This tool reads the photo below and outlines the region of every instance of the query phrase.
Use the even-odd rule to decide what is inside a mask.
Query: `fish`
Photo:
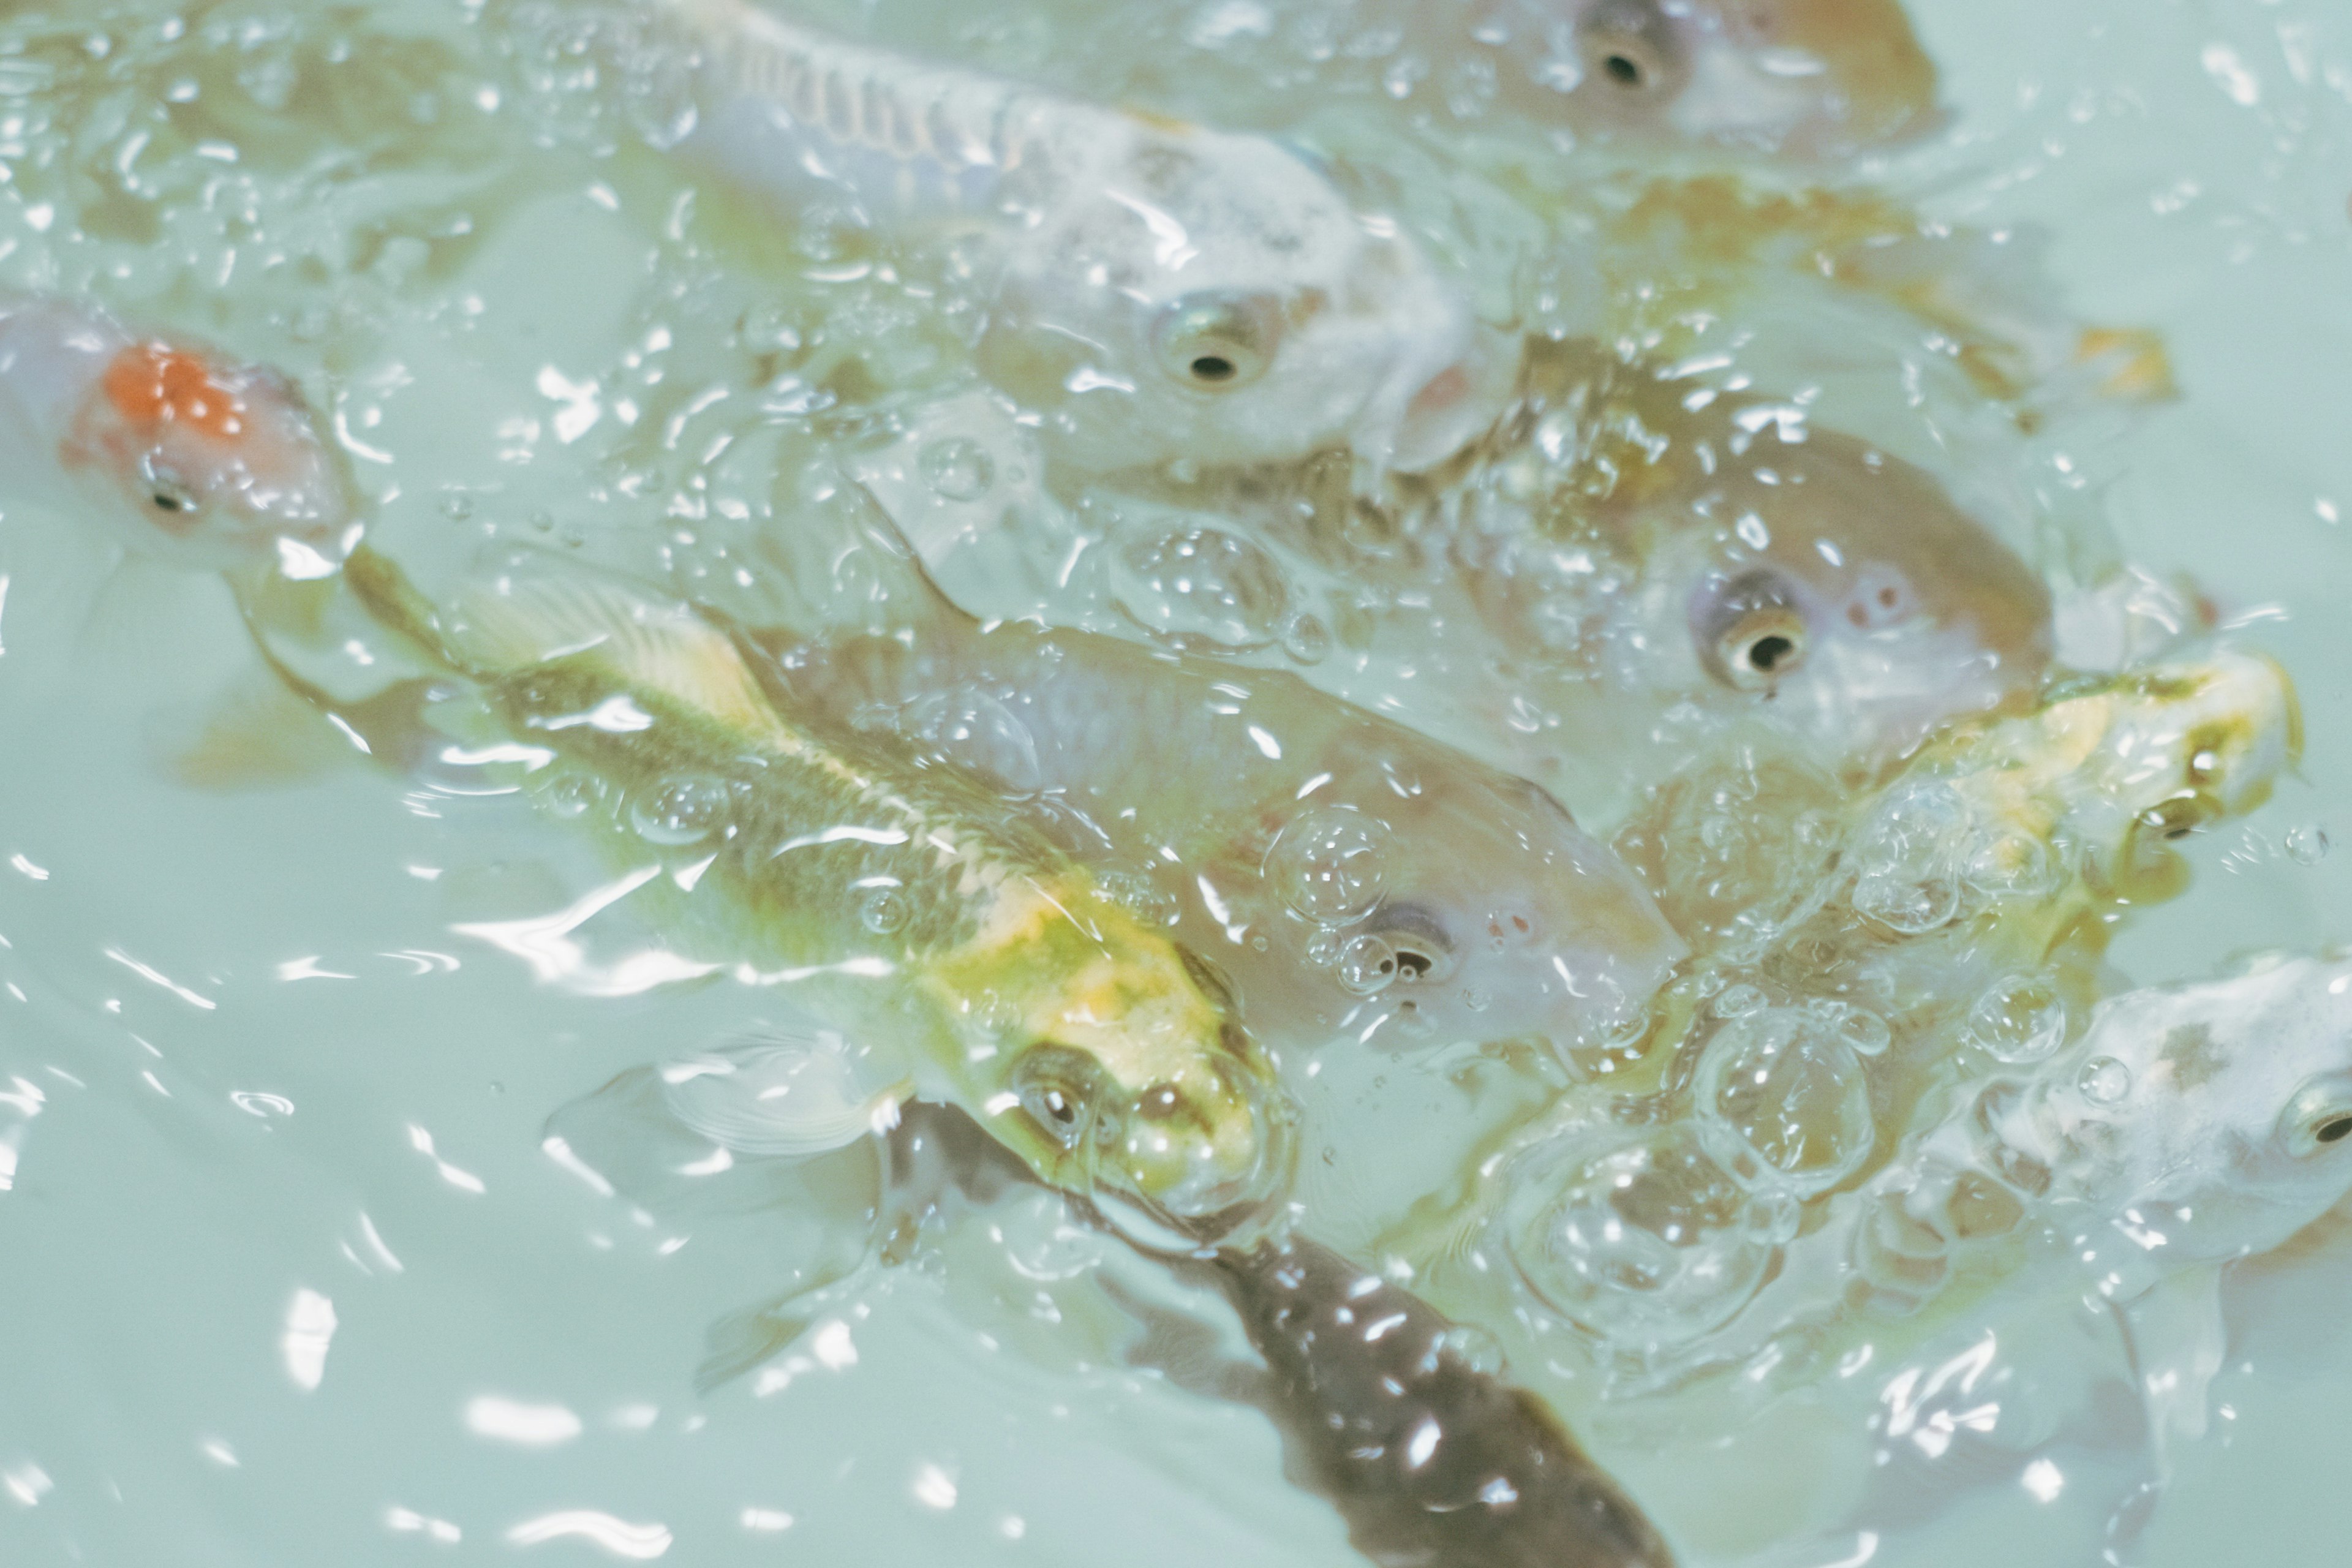
[[[696,122],[680,153],[797,210],[829,200],[886,235],[969,233],[988,317],[975,362],[982,374],[1041,417],[1043,437],[1057,463],[1104,472],[1171,461],[1275,460],[1340,442],[1373,459],[1412,468],[1442,459],[1490,416],[1482,396],[1507,381],[1507,363],[1419,244],[1389,222],[1352,211],[1318,169],[1278,142],[1106,106],[827,36],[736,0],[674,0],[666,14],[692,52]]]
[[[1960,1450],[1937,1471],[2012,1478],[2056,1426],[2089,1428],[2105,1447],[2132,1436],[2160,1482],[2175,1448],[2204,1429],[2210,1385],[2229,1342],[2220,1289],[2228,1270],[2286,1244],[2352,1191],[2352,963],[2336,952],[2264,956],[2217,980],[2147,987],[2104,999],[2078,1037],[2041,1062],[1972,1077],[1923,1105],[1892,1159],[1778,1242],[1766,1267],[1686,1239],[1622,1261],[1660,1300],[1678,1295],[1697,1331],[1664,1355],[1597,1339],[1528,1295],[1502,1241],[1416,1269],[1386,1258],[1382,1267],[1449,1317],[1492,1333],[1513,1365],[1538,1369],[1532,1390],[1587,1432],[1671,1450],[1682,1433],[1788,1432],[1822,1483],[1801,1514],[1851,1508],[1835,1479]],[[1631,1123],[1596,1142],[1612,1152],[1593,1176],[1627,1227],[1664,1238],[1675,1220],[1712,1234],[1755,1220],[1755,1194],[1662,1136],[1643,1142]],[[1714,1441],[1647,1467],[1662,1505],[1677,1464],[1756,1465],[1784,1485],[1786,1460],[1768,1440],[1744,1459]],[[1706,1270],[1760,1269],[1766,1276],[1728,1310],[1697,1311]],[[2113,1398],[2090,1363],[2111,1363],[2143,1407],[2137,1435],[2114,1407],[2048,1403]],[[2015,1365],[2035,1341],[2056,1311],[2060,1367]],[[1935,1477],[1915,1473],[1895,1486],[1897,1510],[1918,1507]],[[1745,1479],[1720,1472],[1707,1485],[1741,1489]]]
[[[1484,1321],[1493,1310],[1536,1311],[1569,1338],[1631,1360],[1633,1384],[1677,1371],[1766,1287],[1784,1247],[1895,1158],[1920,1108],[1972,1076],[2051,1058],[2095,1002],[2105,952],[2121,916],[2182,889],[2177,838],[2259,805],[2298,752],[2299,720],[2291,682],[2266,658],[2224,650],[2084,682],[2035,713],[1941,738],[1890,784],[1844,803],[1766,773],[1730,814],[1789,812],[1759,827],[1709,820],[1730,790],[1700,774],[1683,804],[1647,827],[1629,863],[1688,892],[1661,904],[1686,920],[1699,955],[1654,1003],[1648,1033],[1589,1064],[1588,1084],[1488,1141],[1456,1183],[1423,1196],[1374,1250],[1403,1259],[1439,1308]],[[1794,822],[1818,812],[1823,830],[1800,834]],[[1715,910],[1705,931],[1689,912]]]
[[[1405,1289],[1296,1234],[1247,1250],[1223,1248],[1209,1262],[1270,1373],[1269,1404],[1282,1423],[1291,1459],[1340,1508],[1357,1548],[1381,1568],[1668,1568],[1675,1559],[1662,1537],[1631,1498],[1585,1454],[1546,1405],[1477,1363],[1454,1324]]]
[[[1669,1568],[1674,1557],[1645,1516],[1541,1404],[1507,1381],[1464,1333],[1399,1285],[1370,1275],[1295,1229],[1242,1246],[1157,1251],[1079,1200],[1063,1212],[1101,1235],[1091,1248],[1085,1230],[1063,1242],[1114,1301],[1176,1325],[1160,1337],[1214,1341],[1213,1329],[1186,1313],[1145,1301],[1125,1283],[1139,1264],[1176,1281],[1209,1280],[1230,1302],[1266,1373],[1220,1380],[1219,1396],[1248,1398],[1277,1421],[1296,1478],[1331,1497],[1367,1558],[1393,1568]],[[754,1044],[697,1051],[656,1067],[632,1068],[550,1119],[551,1147],[633,1203],[726,1215],[756,1201],[779,1209],[774,1228],[791,1236],[792,1293],[719,1324],[706,1384],[788,1352],[816,1316],[883,1267],[906,1260],[921,1232],[980,1228],[1004,1246],[1003,1201],[1036,1180],[959,1110],[909,1103],[903,1118],[869,1121],[856,1143],[809,1157],[861,1090],[839,1093],[844,1067],[873,1054],[803,1019],[785,1018]],[[1068,1300],[1047,1319],[1057,1339],[1088,1338],[1091,1314]],[[1020,1319],[1033,1318],[1040,1276],[1023,1269]]]
[[[1160,1222],[1212,1237],[1253,1216],[1287,1180],[1286,1109],[1269,1061],[1242,1026],[1222,977],[1002,808],[991,789],[950,770],[912,768],[870,740],[815,732],[773,708],[730,637],[686,605],[629,580],[526,549],[507,552],[442,603],[426,598],[395,563],[362,544],[342,564],[343,585],[382,626],[475,685],[510,742],[535,752],[528,786],[548,811],[589,830],[667,912],[669,932],[705,973],[724,972],[754,987],[784,986],[823,1017],[902,1047],[921,1093],[963,1106],[1053,1184],[1129,1200]]]
[[[1931,476],[1871,444],[1815,423],[1795,402],[1722,390],[1675,366],[1630,358],[1593,340],[1530,341],[1511,413],[1453,461],[1426,474],[1382,476],[1370,490],[1344,462],[1156,486],[1146,496],[1285,552],[1299,578],[1337,577],[1324,613],[1339,645],[1316,679],[1347,695],[1378,692],[1384,710],[1549,788],[1588,824],[1606,825],[1724,726],[1752,722],[1792,736],[1832,768],[1874,773],[1954,719],[2024,708],[2039,687],[2053,652],[2052,597],[2035,572]],[[1093,490],[1098,513],[1118,514],[1122,490]]]
[[[2017,430],[2032,436],[2056,416],[2082,406],[2142,407],[2177,399],[2179,390],[2161,334],[2149,328],[2081,321],[2068,311],[2049,256],[2052,233],[2032,226],[1990,231],[1938,222],[1895,196],[1850,184],[1778,189],[1715,173],[1652,178],[1619,196],[1603,218],[1607,239],[1593,251],[1616,309],[1611,333],[1641,341],[1665,358],[1712,353],[1708,333],[1724,323],[1753,321],[1759,300],[1800,277],[1841,304],[1892,307],[1891,321],[1909,323],[1917,358],[1947,361],[1969,393],[2007,408]],[[1808,316],[1809,342],[1841,325]],[[1868,318],[1853,318],[1841,329],[1869,331]]]
[[[1937,126],[1937,74],[1898,0],[1774,0],[1759,5],[1695,0],[1472,0],[1466,4],[1415,4],[1403,8],[1410,38],[1444,71],[1461,73],[1475,61],[1491,70],[1500,104],[1538,124],[1563,126],[1581,134],[1668,145],[1727,146],[1811,161],[1832,160],[1919,137]]]
[[[785,620],[748,628],[767,658],[753,667],[779,689],[779,706],[903,736],[1008,790],[1049,803],[1072,843],[1150,875],[1182,907],[1179,933],[1230,975],[1255,1027],[1322,1040],[1335,1032],[1408,1045],[1470,1038],[1607,1038],[1629,1023],[1688,950],[1625,868],[1543,791],[1318,691],[1295,675],[1144,647],[1103,634],[1015,622],[982,625],[951,605],[894,531],[874,533],[869,578],[900,577],[898,627],[824,637]],[[874,531],[893,530],[878,510],[868,514]]]
[[[2112,1310],[2132,1361],[2158,1454],[2205,1429],[2208,1390],[2227,1342],[2219,1288],[2229,1267],[2284,1247],[2352,1194],[2352,957],[2336,950],[2316,954],[2263,953],[2219,979],[2147,987],[2103,999],[2080,1037],[2042,1063],[1954,1088],[1942,1115],[1912,1133],[1900,1158],[1843,1203],[1807,1258],[1792,1258],[1788,1285],[1758,1300],[1757,1321],[1775,1325],[1825,1312],[1824,1297],[1893,1343],[1916,1319],[1915,1334],[2039,1261],[2055,1260]]]
[[[261,560],[290,578],[329,575],[361,538],[360,500],[347,460],[294,382],[274,368],[240,362],[222,350],[187,338],[142,335],[95,306],[58,295],[0,293],[0,433],[15,483],[41,487],[99,521],[123,547],[209,571]]]

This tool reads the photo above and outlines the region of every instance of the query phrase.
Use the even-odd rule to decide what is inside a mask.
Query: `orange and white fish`
[[[0,296],[0,447],[6,450],[11,484],[42,486],[62,479],[127,548],[214,570],[271,560],[289,578],[330,575],[362,533],[360,500],[345,458],[295,385],[278,371],[237,361],[205,344],[139,334],[93,306],[58,296]]]
[[[982,373],[1039,415],[1054,458],[1095,472],[1180,459],[1274,462],[1344,442],[1361,455],[1411,469],[1443,458],[1483,426],[1509,375],[1460,297],[1417,243],[1391,222],[1353,211],[1326,174],[1275,140],[1196,127],[816,33],[740,0],[675,0],[668,13],[689,39],[698,121],[683,145],[749,188],[803,207],[830,203],[892,238],[966,231],[989,325],[978,346]]]

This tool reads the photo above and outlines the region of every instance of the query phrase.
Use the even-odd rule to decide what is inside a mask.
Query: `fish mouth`
[[[1444,461],[1492,427],[1507,405],[1517,375],[1517,357],[1499,331],[1466,324],[1452,344],[1455,351],[1433,371],[1425,363],[1406,367],[1397,379],[1403,394],[1394,397],[1395,415],[1388,447],[1389,467],[1406,473],[1426,469]]]

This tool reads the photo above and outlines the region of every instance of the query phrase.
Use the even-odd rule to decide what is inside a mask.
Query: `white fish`
[[[1274,142],[1074,100],[980,73],[918,60],[806,30],[737,0],[678,0],[674,11],[695,40],[698,127],[685,145],[747,185],[793,203],[846,199],[864,221],[897,234],[961,225],[978,231],[990,321],[979,354],[984,374],[1043,416],[1056,459],[1102,471],[1185,457],[1242,462],[1289,458],[1338,442],[1407,468],[1442,459],[1484,424],[1502,368],[1423,250],[1387,222],[1351,211],[1333,184],[1300,156]]]

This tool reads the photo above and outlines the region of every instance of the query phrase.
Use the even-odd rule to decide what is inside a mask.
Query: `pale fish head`
[[[1097,151],[1077,184],[1087,194],[1046,207],[1013,261],[981,361],[993,380],[1043,416],[1058,458],[1104,472],[1186,458],[1214,463],[1286,461],[1339,443],[1398,467],[1420,467],[1445,458],[1489,420],[1507,388],[1509,358],[1478,334],[1467,308],[1411,237],[1351,210],[1333,185],[1301,158],[1268,141],[1134,120],[1130,135]]]
[[[991,1131],[1050,1181],[1068,1190],[1134,1200],[1153,1218],[1196,1240],[1213,1241],[1259,1216],[1286,1186],[1290,1172],[1289,1107],[1266,1058],[1235,1020],[1225,984],[1207,965],[1115,904],[1073,891],[1026,927],[1026,940],[974,952],[963,994],[992,995],[986,1041],[972,1055],[982,1068],[981,1115]]]
[[[1919,45],[1899,0],[1510,0],[1507,5],[1539,29],[1549,47],[1528,56],[1532,105],[1552,104],[1564,119],[1681,139],[1729,142],[1812,157],[1833,156],[1920,132],[1936,120],[1937,73]]]
[[[1613,642],[1638,652],[1630,678],[1720,710],[1744,711],[1802,739],[1821,756],[1885,759],[1906,752],[1950,718],[2021,702],[2039,684],[2051,652],[2050,598],[2042,582],[1996,535],[1962,511],[1927,474],[1842,434],[1815,428],[1792,440],[1767,426],[1709,481],[1633,504],[1623,526],[1643,575]]]
[[[2053,702],[2034,719],[2052,757],[2071,763],[2056,785],[2059,832],[2079,847],[2092,877],[2123,897],[2138,899],[2174,891],[2181,870],[2170,845],[2224,818],[2251,811],[2268,798],[2276,779],[2299,761],[2303,723],[2294,687],[2281,667],[2267,658],[2222,649],[2200,658],[2167,660],[2101,680],[2093,690]]]
[[[1341,985],[1368,993],[1348,1025],[1360,1034],[1376,1021],[1403,1026],[1380,1034],[1381,1042],[1407,1046],[1427,1040],[1544,1038],[1561,1049],[1603,1042],[1629,1026],[1688,950],[1633,875],[1538,786],[1459,762],[1450,769],[1391,767],[1390,798],[1365,803],[1378,816],[1377,891],[1362,918],[1341,929],[1337,968]],[[1285,869],[1283,837],[1269,857],[1269,873]]]
[[[2102,1003],[2083,1039],[2046,1065],[2002,1131],[2050,1165],[2053,1194],[2077,1206],[2083,1226],[2117,1229],[2126,1246],[2106,1251],[2163,1268],[2262,1252],[2276,1247],[2352,1193],[2352,957],[2340,954],[2264,959],[2226,980],[2133,992]]]
[[[198,347],[149,341],[127,343],[106,363],[73,419],[59,450],[63,463],[105,499],[110,518],[121,521],[133,547],[218,569],[267,559],[295,577],[326,576],[351,552],[361,533],[360,500],[342,453],[321,431],[314,412],[289,379],[269,368],[233,363]]]

